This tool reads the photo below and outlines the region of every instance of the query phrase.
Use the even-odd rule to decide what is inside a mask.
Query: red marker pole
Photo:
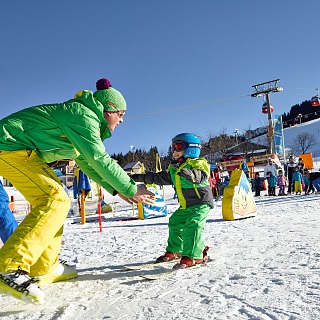
[[[102,231],[102,222],[101,209],[101,205],[103,198],[102,192],[102,188],[100,186],[99,190],[99,194],[98,209],[97,208],[98,215],[99,229],[101,233]]]

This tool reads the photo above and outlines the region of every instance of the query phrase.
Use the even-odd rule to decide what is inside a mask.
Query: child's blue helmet
[[[181,133],[176,136],[172,139],[172,143],[173,149],[175,144],[177,144],[182,143],[184,146],[183,150],[185,150],[183,157],[186,158],[199,158],[202,145],[201,147],[201,142],[199,138],[195,135],[191,133]]]

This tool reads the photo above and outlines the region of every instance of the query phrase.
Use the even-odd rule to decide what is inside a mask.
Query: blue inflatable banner
[[[167,204],[166,206],[165,201],[163,195],[161,194],[161,190],[158,190],[152,187],[148,187],[147,189],[155,194],[156,198],[155,204],[151,205],[143,204],[142,207],[143,212],[139,212],[139,218],[142,219],[146,219],[159,217],[166,216],[168,213]]]

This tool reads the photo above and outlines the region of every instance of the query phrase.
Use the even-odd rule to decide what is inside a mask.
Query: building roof
[[[123,168],[125,170],[129,170],[135,168],[137,166],[141,167],[141,165],[140,161],[135,161],[137,162],[131,162],[126,164]]]

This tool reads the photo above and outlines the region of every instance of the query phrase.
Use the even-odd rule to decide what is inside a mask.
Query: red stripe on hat
[[[106,102],[106,104],[111,106],[115,108],[115,109],[119,111],[119,108],[117,106],[110,102]]]

